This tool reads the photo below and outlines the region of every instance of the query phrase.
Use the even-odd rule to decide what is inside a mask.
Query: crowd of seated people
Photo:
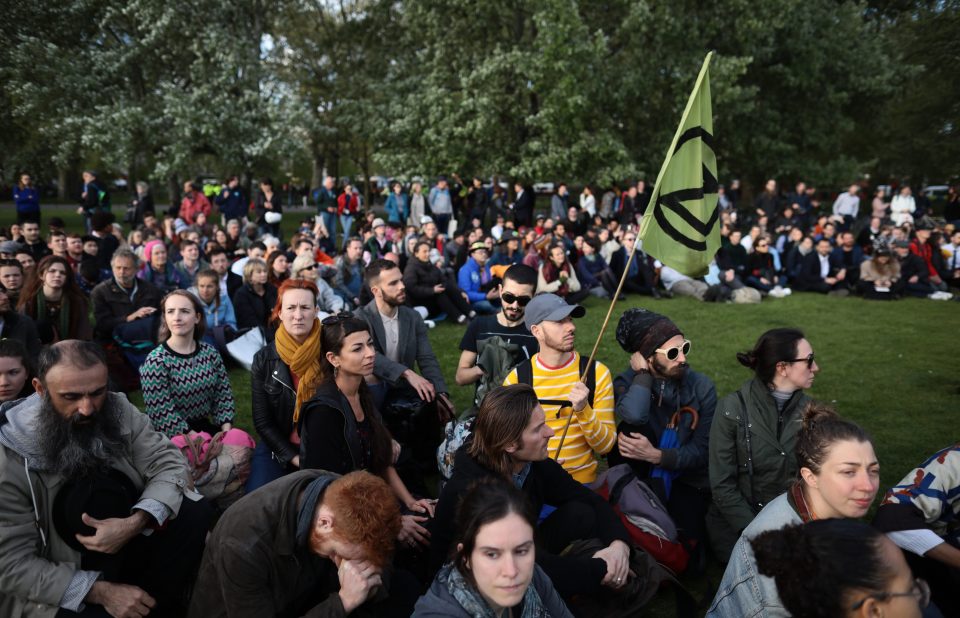
[[[251,200],[234,177],[208,196],[188,182],[181,202],[158,217],[147,183],[138,183],[129,233],[95,203],[86,211],[86,235],[51,216],[44,240],[37,208],[0,235],[0,610],[3,616],[243,616],[296,615],[469,616],[590,615],[606,603],[643,603],[665,546],[701,573],[710,554],[726,566],[707,615],[804,615],[814,592],[847,615],[921,615],[955,614],[960,548],[954,523],[960,512],[957,445],[932,454],[885,494],[871,529],[855,521],[870,512],[880,487],[874,440],[865,430],[807,394],[820,370],[813,341],[797,328],[774,328],[727,354],[745,367],[741,388],[719,394],[711,377],[690,367],[696,346],[663,310],[627,309],[616,320],[615,337],[624,353],[589,359],[578,350],[577,324],[587,312],[583,299],[641,294],[658,301],[679,295],[710,301],[789,296],[793,291],[892,300],[908,295],[947,301],[960,281],[960,233],[954,221],[942,222],[904,186],[889,205],[882,190],[861,209],[862,186],[851,185],[827,208],[802,182],[784,196],[772,179],[751,205],[737,204],[738,191],[723,191],[720,207],[721,246],[706,277],[689,277],[644,252],[638,230],[651,198],[645,183],[580,192],[578,200],[560,183],[543,215],[531,190],[516,186],[512,203],[502,189],[450,176],[430,187],[390,185],[383,220],[365,204],[360,188],[328,178],[314,194],[317,211],[284,239],[282,199],[265,178]],[[235,469],[238,500],[221,504],[203,490],[229,435],[246,412],[252,417],[250,456]],[[475,391],[472,412],[459,421],[428,330],[441,320],[465,325],[454,381]],[[662,512],[672,533],[615,501],[606,476],[616,468]],[[249,366],[250,398],[234,393],[227,367]],[[863,555],[863,573],[843,567],[844,549]],[[246,364],[232,343],[260,337]],[[203,434],[210,441],[191,455],[181,444]],[[85,195],[101,193],[95,172],[86,173]],[[142,410],[122,395],[140,390]]]

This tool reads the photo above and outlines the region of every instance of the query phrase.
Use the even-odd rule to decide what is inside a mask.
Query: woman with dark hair
[[[49,254],[38,262],[36,269],[36,275],[27,279],[21,292],[17,310],[35,320],[42,344],[50,344],[69,339],[90,340],[93,333],[88,313],[88,303],[76,282],[70,265],[66,258]]]
[[[39,199],[39,193],[33,185],[31,176],[27,173],[22,173],[13,189],[12,197],[16,208],[17,218],[17,225],[21,224],[27,221],[35,222],[39,225],[41,221],[41,215]]]
[[[397,540],[410,547],[429,544],[429,532],[419,524],[427,519],[423,514],[433,516],[435,500],[414,499],[392,465],[399,453],[374,404],[365,379],[373,374],[376,352],[367,322],[348,313],[341,313],[324,319],[320,326],[319,373],[311,375],[312,396],[303,404],[297,426],[300,437],[300,460],[302,469],[321,469],[340,474],[363,469],[378,475],[388,482],[396,497],[410,514],[403,516],[403,526]]]
[[[420,241],[415,244],[414,255],[408,260],[403,275],[403,282],[412,305],[422,305],[426,307],[432,319],[443,313],[460,323],[466,322],[468,318],[475,317],[476,313],[471,309],[465,294],[460,289],[455,282],[446,277],[443,271],[430,262],[431,247],[429,242]]]
[[[137,275],[140,279],[150,282],[164,293],[168,293],[175,290],[188,288],[190,284],[168,259],[168,249],[162,240],[152,240],[145,243],[143,247],[143,264]]]
[[[243,271],[243,285],[234,292],[232,301],[236,315],[237,327],[240,331],[252,328],[263,327],[268,337],[272,337],[272,331],[268,323],[273,309],[277,302],[277,289],[267,281],[269,276],[267,265],[262,259],[252,258],[245,263]]]
[[[16,400],[31,395],[34,391],[31,381],[33,374],[32,366],[25,347],[22,343],[14,339],[0,339],[0,403]]]
[[[803,391],[812,385],[819,368],[810,343],[799,329],[777,328],[763,333],[752,350],[737,354],[738,362],[754,372],[754,376],[743,384],[739,390],[725,397],[718,405],[710,431],[709,474],[713,501],[707,519],[714,551],[722,561],[726,561],[740,534],[766,504],[785,491],[797,476],[797,460],[791,456],[795,449],[802,414],[811,399]]]
[[[504,480],[488,477],[473,484],[458,507],[456,544],[451,561],[440,570],[427,593],[419,600],[413,614],[414,618],[451,617],[458,618],[516,616],[548,616],[556,618],[573,617],[549,578],[535,562],[536,549],[534,541],[537,517],[525,495],[518,489]]]
[[[537,290],[537,294],[553,293],[563,298],[570,304],[577,304],[589,296],[589,291],[582,289],[574,268],[567,259],[566,253],[563,245],[558,243],[551,246],[547,253],[547,257],[539,267]]]
[[[205,431],[211,434],[231,430],[235,416],[235,405],[229,378],[220,355],[213,347],[202,341],[206,326],[204,307],[200,300],[189,291],[175,290],[164,297],[160,305],[159,345],[149,353],[140,368],[140,372],[145,413],[149,416],[154,429],[170,437],[192,431]]]
[[[751,544],[759,572],[763,575],[774,579],[778,593],[785,609],[792,615],[808,618],[867,617],[888,615],[903,618],[920,617],[930,601],[930,589],[924,580],[914,578],[901,550],[882,533],[867,524],[843,519],[827,519],[765,532],[752,539]]]
[[[290,277],[290,263],[286,254],[282,251],[274,251],[267,260],[268,272],[268,283],[278,288],[283,282]]]
[[[254,203],[254,219],[259,229],[261,236],[268,233],[278,238],[281,238],[280,223],[282,216],[282,198],[275,190],[271,178],[265,178],[260,181],[260,187]]]
[[[796,463],[800,475],[787,491],[769,502],[745,529],[733,549],[718,591],[707,614],[711,618],[738,618],[748,616],[787,615],[773,580],[760,574],[749,542],[763,532],[782,528],[787,525],[805,524],[817,519],[841,518],[856,519],[864,517],[869,510],[879,487],[879,466],[870,437],[856,424],[841,418],[830,407],[812,402],[803,414],[802,425],[796,444]]]

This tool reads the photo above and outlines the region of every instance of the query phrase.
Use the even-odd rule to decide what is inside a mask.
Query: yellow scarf
[[[296,399],[293,420],[297,424],[302,404],[312,397],[320,380],[320,363],[321,325],[318,319],[313,326],[307,338],[302,344],[298,344],[282,326],[276,330],[275,343],[278,354],[291,371],[299,377],[296,394]]]

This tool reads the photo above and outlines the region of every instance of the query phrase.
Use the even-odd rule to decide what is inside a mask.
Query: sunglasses
[[[321,323],[322,326],[330,326],[335,325],[347,319],[354,317],[351,313],[343,311],[339,312],[341,313],[334,314],[327,317],[322,320]]]
[[[688,355],[691,348],[691,342],[688,340],[684,340],[681,345],[665,349],[656,349],[655,352],[664,354],[668,360],[673,361],[677,360],[682,352],[684,356]]]
[[[807,364],[807,368],[811,369],[815,361],[815,354],[811,352],[806,358],[793,359],[782,361],[788,363],[804,362]]]
[[[532,300],[532,296],[525,295],[519,296],[513,294],[508,292],[502,292],[501,297],[502,301],[507,304],[512,304],[515,302],[519,304],[519,306],[524,307]]]
[[[308,266],[302,268],[301,270],[313,270],[317,268],[317,265],[315,264]]]

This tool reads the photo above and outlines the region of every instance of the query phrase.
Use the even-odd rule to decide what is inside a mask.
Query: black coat
[[[413,256],[408,262],[403,274],[403,282],[407,293],[414,304],[421,304],[421,301],[428,301],[435,296],[434,286],[447,283],[444,273],[438,268],[429,262],[423,262]]]
[[[805,288],[811,286],[817,286],[825,281],[821,276],[821,266],[818,252],[814,249],[802,259],[799,272],[796,278],[797,284]],[[831,276],[835,274],[834,268],[832,266],[828,275]]]
[[[570,503],[583,503],[593,510],[596,523],[595,536],[606,545],[618,539],[631,546],[629,535],[612,507],[597,494],[575,480],[555,460],[548,459],[531,463],[531,468],[521,489],[529,499],[537,514],[545,503],[558,508]],[[456,454],[453,476],[441,492],[431,527],[431,568],[438,569],[445,561],[455,540],[455,513],[460,499],[466,492],[472,482],[478,479],[497,476],[495,472],[483,467],[472,458],[467,451],[470,440]],[[606,572],[606,564],[600,559],[566,558],[552,555],[538,549],[535,560],[552,579],[559,590],[570,589],[572,581],[580,580],[600,583]]]
[[[13,339],[19,341],[24,347],[30,359],[37,359],[40,350],[41,344],[37,329],[33,319],[26,315],[14,311],[10,311],[2,315],[3,322],[0,328],[0,339]],[[24,387],[30,387],[30,393],[34,392],[28,380]]]
[[[136,279],[137,289],[132,299],[117,283],[115,279],[111,278],[98,284],[91,292],[91,299],[95,320],[95,336],[100,340],[112,340],[114,330],[117,326],[126,322],[126,318],[135,311],[143,307],[152,307],[158,309],[163,296],[162,292],[150,282],[140,279]]]
[[[301,469],[323,469],[343,475],[363,468],[362,461],[361,445],[356,417],[349,403],[339,390],[334,382],[324,382],[317,389],[313,397],[303,405],[300,417],[300,455]],[[381,423],[378,413],[373,409],[365,412],[371,423]]]
[[[250,285],[244,285],[237,290],[232,298],[236,316],[237,324],[239,330],[260,326],[269,331],[267,322],[277,300],[277,290],[272,284],[266,284],[263,296],[256,294]]]
[[[251,368],[252,417],[256,431],[282,465],[287,465],[299,452],[298,447],[290,442],[290,436],[293,429],[293,416],[296,399],[296,394],[289,368],[278,355],[275,344],[271,343],[256,353]]]

